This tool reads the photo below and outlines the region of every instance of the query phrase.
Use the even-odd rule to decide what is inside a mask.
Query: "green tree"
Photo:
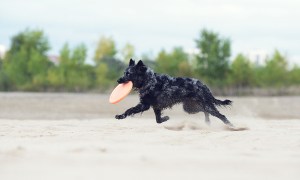
[[[122,56],[123,60],[125,63],[126,64],[128,64],[130,59],[132,59],[130,58],[134,59],[135,53],[135,49],[133,45],[129,43],[127,43],[123,48],[121,51]]]
[[[251,61],[244,56],[245,55],[239,54],[238,54],[236,58],[234,60],[231,65],[231,68],[229,80],[232,85],[237,88],[245,87],[249,87],[253,85],[254,81],[254,73],[252,65],[250,62]]]
[[[8,78],[4,71],[3,65],[3,61],[0,56],[0,89],[1,91],[5,91],[9,90],[9,83]]]
[[[151,68],[151,69],[155,69],[157,65],[156,66],[156,62],[155,60],[150,53],[143,53],[141,56],[142,61],[143,59],[144,64]]]
[[[127,65],[128,64],[123,64],[125,63],[119,60],[120,59],[105,57],[107,58],[104,58],[102,63],[106,64],[106,65],[109,70],[107,74],[107,78],[110,80],[111,80],[115,82],[123,73]]]
[[[72,56],[73,63],[75,63],[75,65],[79,65],[80,66],[84,65],[86,57],[87,57],[87,49],[85,45],[83,44],[79,44],[74,50]]]
[[[294,85],[299,86],[300,84],[300,67],[296,65],[289,71],[288,79],[289,77],[289,83],[290,85]]]
[[[283,55],[282,56],[278,50],[274,50],[276,51],[273,53],[272,57],[266,60],[266,65],[263,67],[259,73],[260,84],[261,86],[270,87],[281,87],[287,84],[288,82],[288,72],[287,68],[288,64],[286,59]]]
[[[5,72],[11,84],[12,88],[20,90],[34,90],[45,89],[47,86],[46,77],[48,68],[52,66],[53,64],[49,62],[46,54],[50,47],[47,39],[44,34],[42,30],[25,30],[12,38],[10,50],[8,51],[4,61],[4,66]]]
[[[106,90],[112,86],[114,86],[115,85],[117,80],[123,73],[126,66],[123,62],[119,60],[114,58],[109,58],[107,57],[103,59],[101,63],[96,66],[95,65],[96,83],[96,87],[99,87],[101,91],[102,90]]]
[[[72,50],[70,49],[68,44],[66,43],[62,48],[60,52],[60,62],[58,66],[51,69],[48,73],[48,79],[52,86],[56,89],[63,90],[76,91],[80,91],[87,90],[92,85],[93,79],[93,71],[90,66],[84,63],[87,55],[87,49],[85,45],[81,44],[77,46]]]
[[[97,66],[105,57],[111,58],[115,56],[117,52],[116,47],[115,41],[110,37],[108,37],[102,36],[99,41],[95,52],[94,59],[94,60]]]
[[[169,53],[168,54],[165,50],[161,50],[158,55],[156,59],[156,66],[155,70],[160,73],[166,73],[172,76],[190,76],[191,74],[191,69],[188,61],[188,57],[187,53],[185,53],[181,47],[176,47]]]
[[[97,85],[102,91],[105,90],[110,87],[111,82],[108,78],[108,69],[107,64],[103,63],[102,63],[98,65],[95,70],[96,70],[96,81]]]
[[[178,66],[178,71],[177,75],[181,77],[191,77],[193,76],[193,72],[191,67],[188,61],[182,61]]]
[[[209,31],[205,29],[201,31],[200,36],[196,41],[196,45],[200,53],[196,57],[197,62],[196,73],[203,78],[209,83],[218,86],[224,85],[225,80],[228,74],[229,68],[229,58],[231,54],[231,49],[230,40],[226,38],[221,38],[217,33]]]
[[[116,82],[117,78],[119,78],[124,70],[125,66],[124,62],[121,61],[115,57],[116,53],[117,53],[115,41],[110,37],[104,37],[103,35],[99,41],[98,45],[96,49],[94,57],[95,67],[96,82],[98,87],[100,86],[102,90],[104,90],[110,86],[112,84]],[[130,56],[133,52],[131,45],[126,45],[128,46],[124,48],[127,48],[126,52],[124,51],[123,55]]]

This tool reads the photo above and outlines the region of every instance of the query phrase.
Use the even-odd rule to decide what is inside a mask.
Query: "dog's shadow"
[[[174,124],[167,124],[163,125],[164,128],[168,130],[176,131],[191,130],[214,130],[221,131],[219,130],[232,131],[242,131],[249,130],[249,128],[245,126],[239,126],[231,127],[226,125],[218,126],[218,127],[206,125],[201,124],[193,122],[192,122],[185,121],[180,123]]]
[[[226,126],[225,124],[224,130],[233,131],[242,131],[249,130],[249,128],[247,127],[234,127]]]

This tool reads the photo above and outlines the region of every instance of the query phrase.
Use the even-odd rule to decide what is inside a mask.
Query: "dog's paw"
[[[228,121],[224,123],[229,127],[234,128],[235,127],[231,122]]]
[[[118,119],[123,119],[127,117],[123,114],[124,115],[116,115],[115,118]]]
[[[161,119],[156,119],[156,121],[159,125],[160,124],[170,119],[169,118],[168,116],[164,116],[164,117],[159,118]]]
[[[164,122],[170,119],[169,116],[165,116],[161,118],[161,122]]]

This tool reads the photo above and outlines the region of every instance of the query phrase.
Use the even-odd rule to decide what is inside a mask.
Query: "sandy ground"
[[[250,180],[281,179],[296,180],[300,179],[300,97],[229,98],[235,102],[231,108],[220,109],[241,131],[226,128],[217,118],[211,118],[211,126],[205,125],[203,114],[191,115],[184,114],[180,105],[164,113],[172,118],[167,122],[159,125],[155,123],[154,116],[152,111],[119,121],[114,119],[114,115],[137,103],[137,97],[133,95],[127,98],[118,105],[111,105],[107,103],[107,95],[91,94],[61,94],[27,93],[0,93],[0,180],[40,180],[61,179],[65,180],[106,179],[129,179],[134,180],[147,179],[198,179],[223,179]]]

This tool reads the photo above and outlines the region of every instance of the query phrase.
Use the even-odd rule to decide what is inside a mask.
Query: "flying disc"
[[[133,83],[130,81],[126,82],[128,83],[123,83],[118,85],[112,92],[110,96],[109,101],[110,103],[115,104],[119,102],[125,98],[130,92],[133,86]]]

